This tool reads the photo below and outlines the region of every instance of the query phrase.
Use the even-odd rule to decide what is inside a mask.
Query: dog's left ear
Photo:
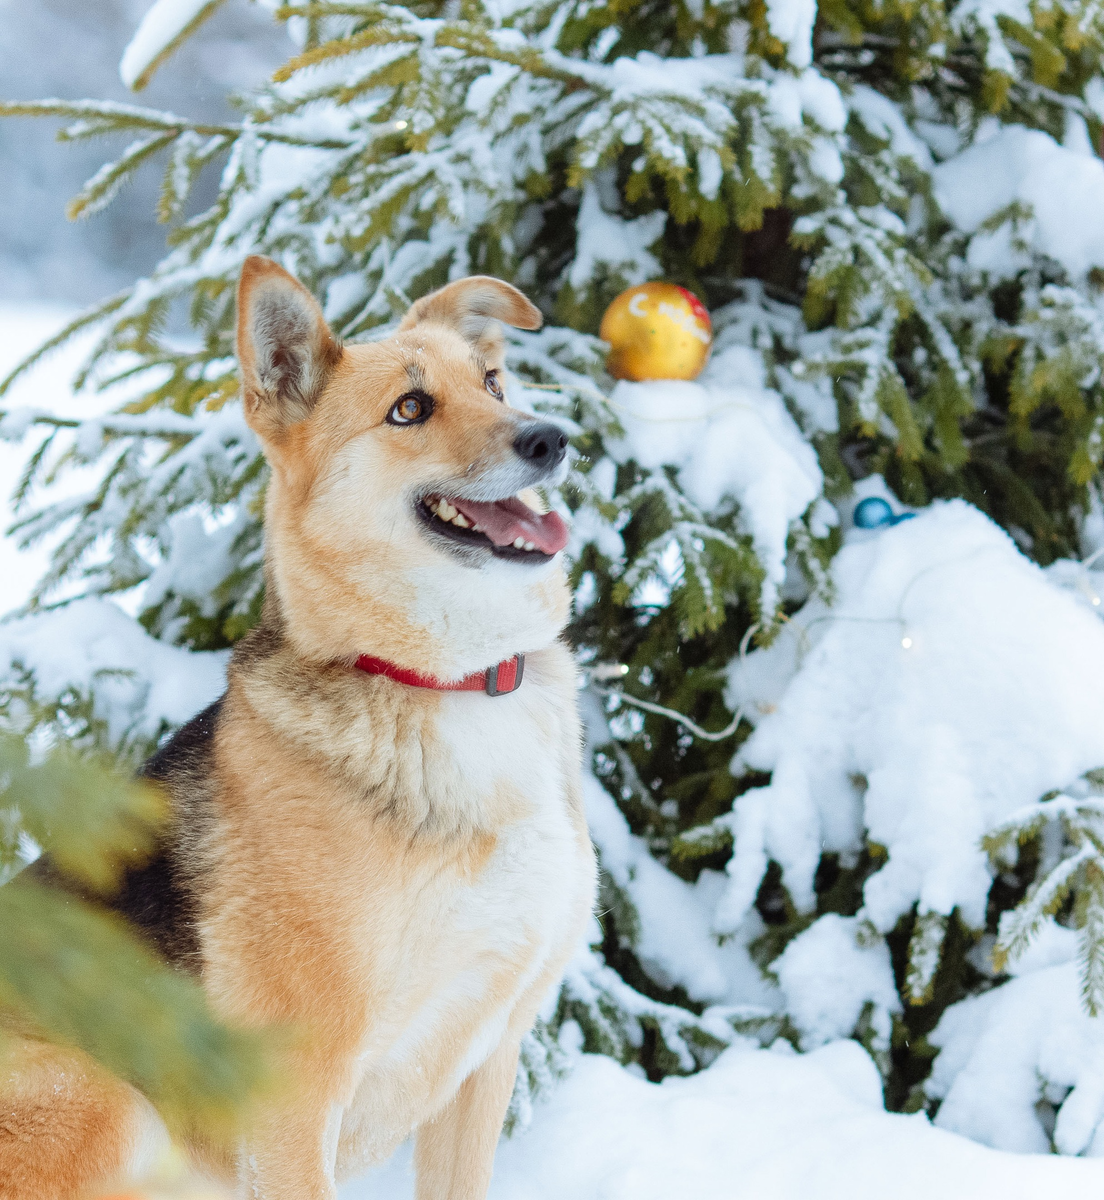
[[[468,341],[490,356],[501,348],[499,321],[521,329],[532,330],[540,328],[543,319],[539,310],[518,289],[503,281],[489,276],[474,276],[453,282],[417,301],[408,312],[399,326],[400,333],[424,322],[443,324],[457,331]]]
[[[326,381],[342,353],[325,320],[321,308],[309,291],[275,262],[262,256],[249,256],[243,265],[238,292],[237,347],[241,373],[243,403],[247,422],[261,436],[275,437],[291,424],[308,417]]]

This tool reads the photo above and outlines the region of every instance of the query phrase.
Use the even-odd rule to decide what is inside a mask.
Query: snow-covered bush
[[[574,643],[588,678],[589,816],[605,872],[601,922],[526,1050],[524,1081],[536,1087],[580,1046],[631,1061],[652,1078],[695,1071],[742,1037],[785,1038],[812,1054],[825,1040],[854,1034],[876,1057],[891,1107],[928,1107],[949,1125],[1002,1146],[1077,1152],[1096,1144],[1100,1110],[1089,1082],[1039,1046],[1049,979],[1069,1009],[1071,966],[1005,979],[1001,962],[1051,916],[1080,940],[1086,1005],[1104,1003],[1104,894],[1093,805],[1075,782],[1104,764],[1104,629],[1099,622],[1101,573],[1076,560],[1104,543],[1097,475],[1104,453],[1104,169],[1094,155],[1104,116],[1104,19],[1098,4],[990,5],[598,0],[307,3],[279,8],[299,51],[230,126],[98,101],[6,104],[0,112],[62,117],[64,138],[120,134],[132,139],[71,204],[75,216],[105,206],[134,170],[162,155],[171,249],[155,271],[73,323],[101,333],[78,387],[127,380],[136,397],[113,416],[75,423],[38,410],[8,412],[0,432],[31,439],[20,535],[54,540],[54,565],[30,605],[126,603],[142,628],[67,662],[63,616],[24,615],[2,631],[7,719],[135,753],[217,688],[217,656],[258,618],[263,462],[239,415],[232,350],[234,281],[248,253],[273,254],[323,298],[328,319],[344,339],[379,337],[420,293],[475,270],[511,278],[543,307],[545,330],[510,334],[511,400],[572,422],[576,465],[558,500],[573,516]],[[714,312],[715,351],[698,382],[611,383],[595,333],[604,307],[623,286],[657,276],[692,287]],[[124,58],[125,77],[138,84],[210,4],[160,0]],[[975,1097],[993,1085],[989,1034],[1012,1025],[1026,1033],[1016,1098],[978,1118]],[[852,527],[856,500],[880,497],[909,520],[872,530]],[[219,169],[218,198],[202,212],[188,206],[196,176]],[[81,466],[86,491],[51,497],[50,480],[64,467]],[[1086,1008],[1067,1044],[1096,1046]]]

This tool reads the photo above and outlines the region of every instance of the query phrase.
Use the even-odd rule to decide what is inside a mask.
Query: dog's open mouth
[[[490,502],[479,502],[460,497],[445,497],[438,494],[424,496],[417,506],[419,515],[433,530],[458,542],[469,545],[484,544],[498,557],[515,561],[546,562],[566,546],[569,535],[567,526],[557,513],[539,513],[516,496]]]

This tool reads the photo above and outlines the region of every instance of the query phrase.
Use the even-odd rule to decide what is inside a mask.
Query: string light
[[[861,623],[894,623],[904,631],[900,644],[905,651],[913,648],[914,643],[903,618],[904,603],[915,584],[925,575],[940,568],[976,558],[974,554],[930,565],[917,573],[904,588],[895,617],[877,618],[828,613],[803,626],[782,615],[783,628],[796,629],[799,642],[799,663],[809,647],[808,631],[817,624],[826,621],[847,621]],[[636,708],[674,720],[697,737],[709,741],[720,741],[734,734],[743,718],[743,708],[738,709],[732,721],[722,731],[706,731],[683,713],[618,691],[597,687],[597,691]],[[624,412],[639,420],[651,423],[678,423],[708,419],[726,410],[753,407],[739,402],[730,403],[696,416],[654,417],[635,413],[627,406],[618,403],[595,387],[587,384],[547,384],[525,383],[526,388],[558,392],[573,391],[591,394],[612,409]],[[620,663],[600,663],[585,670],[591,684],[622,679],[630,672],[628,666]],[[1102,597],[1092,589],[1088,573],[1090,567],[1104,552],[1102,546],[1080,564],[1083,576],[1078,585],[1093,607],[1101,607]],[[861,527],[878,528],[897,524],[914,517],[914,513],[893,514],[887,502],[876,498],[891,513],[888,521],[880,510],[876,514],[880,519],[868,525],[862,521],[855,521]],[[744,662],[751,637],[761,624],[755,622],[746,632],[739,646],[739,660]],[[871,497],[856,506],[856,511],[865,504],[872,509]],[[988,547],[983,553],[997,551],[1003,547]]]
[[[913,649],[914,642],[903,615],[904,604],[916,583],[924,576],[937,569],[957,563],[977,560],[975,553],[930,565],[913,576],[902,592],[896,616],[882,618],[854,616],[846,614],[826,613],[803,625],[782,614],[782,628],[792,630],[798,639],[799,666],[810,645],[808,631],[819,623],[831,621],[870,624],[896,624],[902,632],[900,643],[903,650]],[[676,710],[641,699],[618,690],[594,687],[600,694],[615,697],[622,703],[674,720],[698,738],[710,741],[720,741],[735,733],[743,717],[743,708],[738,709],[732,721],[721,731],[706,731],[690,718]],[[623,678],[630,672],[626,664],[601,663],[585,669],[590,684]],[[738,657],[741,663],[745,661],[751,638],[761,625],[755,622],[745,633],[739,646]],[[983,553],[1004,549],[1000,547],[988,547]]]
[[[1094,562],[1104,554],[1104,547],[1101,547],[1080,563],[1081,569],[1081,574],[1078,580],[1078,587],[1094,607],[1100,607],[1102,597],[1093,590],[1089,569]]]
[[[599,687],[594,687],[600,694],[615,697],[621,702],[654,714],[664,716],[676,722],[700,739],[712,742],[719,742],[733,735],[743,719],[743,707],[738,708],[731,722],[721,731],[707,731],[686,715],[670,708],[637,698],[626,693]],[[600,663],[584,669],[592,684],[600,680],[623,678],[629,673],[629,667],[622,663]],[[738,650],[738,657],[741,663],[745,661],[751,638],[760,627],[760,623],[756,622],[751,625],[742,637]]]

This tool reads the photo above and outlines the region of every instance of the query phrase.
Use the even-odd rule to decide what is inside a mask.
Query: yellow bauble
[[[692,292],[672,284],[649,282],[627,289],[610,304],[602,319],[599,336],[611,346],[606,368],[614,378],[637,381],[659,379],[692,380],[700,374],[708,358],[712,341],[712,326],[707,310]]]

